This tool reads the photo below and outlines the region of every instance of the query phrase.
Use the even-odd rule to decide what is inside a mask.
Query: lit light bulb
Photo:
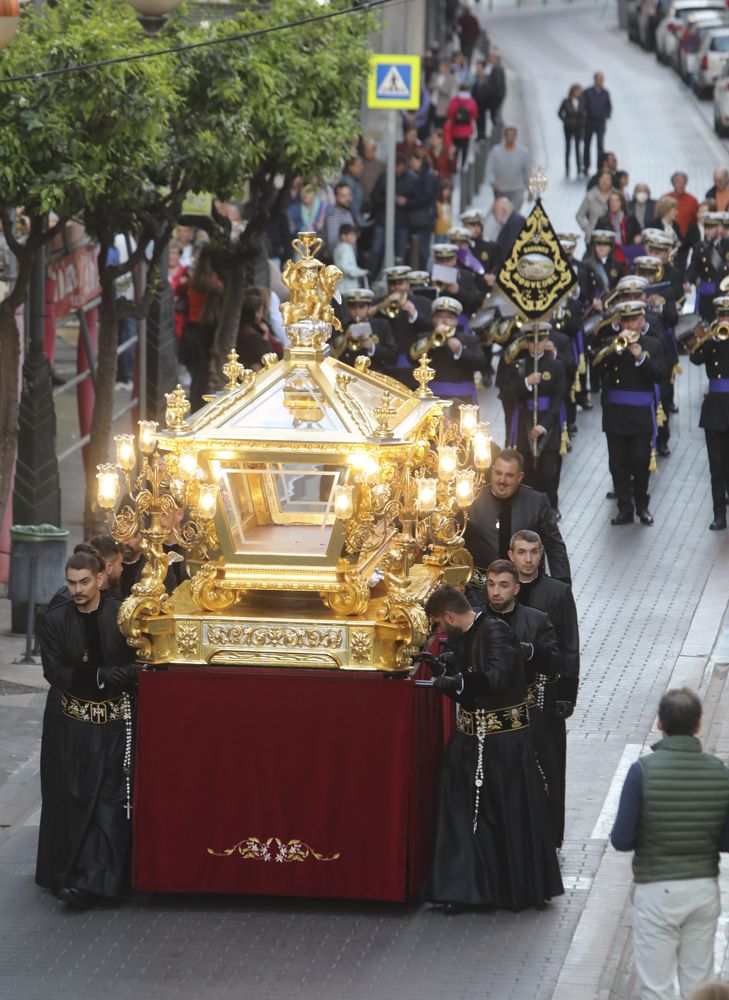
[[[438,455],[438,470],[440,478],[449,482],[455,477],[457,470],[457,458],[456,447],[451,445],[445,445],[440,447]]]
[[[473,439],[473,458],[474,464],[477,469],[482,470],[489,468],[491,463],[491,444],[489,430],[489,426],[488,422],[478,423]]]
[[[218,487],[214,484],[200,483],[198,489],[198,494],[195,506],[197,515],[202,520],[209,520],[213,518],[216,512],[218,493]]]
[[[457,476],[455,490],[456,501],[460,507],[466,507],[471,505],[474,500],[474,470],[470,469],[461,471]]]
[[[460,422],[460,431],[463,437],[469,440],[476,430],[478,426],[479,406],[476,404],[462,404],[459,406]]]
[[[417,481],[417,488],[416,505],[420,513],[429,513],[435,511],[437,504],[437,480],[430,478],[424,478]]]
[[[353,485],[338,485],[334,491],[334,512],[337,519],[344,520],[349,520],[353,515],[354,510],[353,493]]]
[[[140,451],[146,455],[150,455],[154,452],[156,445],[156,434],[158,427],[158,423],[154,421],[139,420],[138,424],[139,428],[139,443]]]
[[[354,471],[361,474],[368,479],[376,475],[378,471],[378,464],[375,458],[370,454],[364,451],[359,451],[354,453],[348,458],[348,462]]]
[[[136,462],[136,458],[133,435],[128,434],[115,435],[114,440],[116,447],[116,460],[119,467],[128,473],[132,471]]]
[[[179,469],[182,476],[187,479],[193,479],[198,471],[197,456],[194,452],[184,452],[179,456],[178,463]]]
[[[115,507],[119,494],[119,485],[118,470],[116,466],[109,464],[97,465],[97,501],[100,508],[107,510],[111,510]]]

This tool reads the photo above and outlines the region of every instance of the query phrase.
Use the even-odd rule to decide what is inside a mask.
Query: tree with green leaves
[[[8,502],[17,437],[19,333],[14,314],[26,298],[34,250],[48,241],[72,218],[82,218],[133,210],[129,179],[148,175],[149,165],[165,166],[174,68],[165,58],[100,67],[80,73],[36,78],[23,82],[3,83],[7,78],[117,57],[139,51],[144,42],[135,16],[126,4],[105,0],[91,4],[62,0],[53,7],[44,7],[41,14],[29,9],[14,44],[0,54],[0,218],[7,243],[17,259],[17,276],[6,299],[0,305],[0,522]],[[114,394],[116,329],[109,336],[101,332],[96,399]],[[20,237],[14,216],[16,208],[29,220],[27,235]],[[107,342],[112,338],[114,357],[110,360]]]

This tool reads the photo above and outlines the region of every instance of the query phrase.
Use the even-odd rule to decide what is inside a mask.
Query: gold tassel
[[[661,403],[659,401],[656,411],[656,424],[658,428],[663,427],[666,423],[666,415]]]
[[[683,369],[680,363],[676,363],[673,367],[670,382],[671,380],[671,384],[675,384],[675,380],[678,375],[683,374]]]
[[[652,448],[649,466],[649,473],[653,474],[657,474],[658,470],[656,458],[656,453],[655,448]]]
[[[561,437],[559,454],[562,456],[568,454],[568,447],[570,440],[566,421],[563,425]]]
[[[580,392],[581,388],[581,384],[580,382],[579,375],[576,375],[572,386],[572,393],[576,393]]]
[[[584,353],[580,353],[578,361],[578,366],[577,370],[579,375],[585,375],[587,370],[585,358]]]

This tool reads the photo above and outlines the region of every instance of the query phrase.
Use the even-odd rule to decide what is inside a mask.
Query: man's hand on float
[[[458,695],[462,688],[463,678],[461,674],[457,674],[453,676],[442,675],[434,678],[433,685],[434,688],[444,694],[454,698]]]

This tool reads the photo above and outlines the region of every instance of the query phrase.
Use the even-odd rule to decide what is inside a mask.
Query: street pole
[[[396,139],[397,119],[398,115],[396,111],[387,111],[387,131],[386,135],[387,153],[386,178],[385,246],[384,263],[385,268],[395,265],[395,197],[396,175],[395,169],[396,153]]]

